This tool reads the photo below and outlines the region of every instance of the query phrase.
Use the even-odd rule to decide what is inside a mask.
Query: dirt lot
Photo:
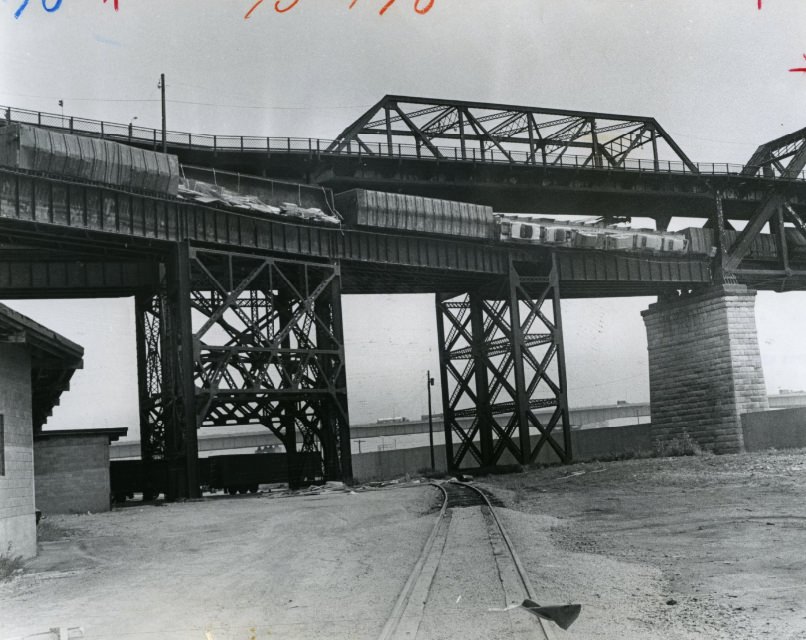
[[[23,637],[53,628],[82,627],[84,639],[143,638],[216,640],[270,638],[374,638],[380,632],[389,609],[404,584],[433,525],[436,492],[428,487],[356,494],[344,493],[292,498],[230,497],[160,506],[131,507],[104,514],[50,517],[51,541],[42,543],[39,557],[29,564],[24,574],[0,586],[0,639]]]
[[[508,528],[534,582],[546,590],[540,597],[547,602],[582,602],[583,614],[570,632],[558,636],[583,639],[687,640],[697,638],[744,640],[771,638],[789,640],[806,638],[806,451],[583,464],[500,477],[486,481],[514,510],[504,512]]]
[[[83,638],[197,638],[201,640],[276,638],[376,638],[434,523],[435,490],[422,487],[287,498],[249,496],[120,509],[112,513],[48,518],[39,557],[27,565],[25,572],[0,585],[0,639],[21,638],[53,628],[83,627]],[[500,512],[544,604],[579,602],[585,607],[570,633],[558,631],[555,637],[584,640],[806,639],[806,455],[806,451],[583,464],[488,478],[483,481],[510,507]],[[488,600],[459,582],[446,586],[445,602],[481,601],[485,615]]]

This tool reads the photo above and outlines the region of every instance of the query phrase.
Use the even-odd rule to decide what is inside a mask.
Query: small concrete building
[[[36,531],[33,438],[41,429],[63,392],[69,388],[69,382],[76,369],[82,368],[83,348],[0,303],[0,555],[31,557],[36,554]]]
[[[112,429],[95,429],[42,431],[34,435],[35,498],[37,509],[44,514],[100,512],[110,510],[110,443],[127,434],[127,428]]]

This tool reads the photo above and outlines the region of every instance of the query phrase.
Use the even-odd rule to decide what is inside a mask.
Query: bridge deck
[[[723,192],[725,215],[730,219],[749,219],[772,186],[784,193],[795,210],[806,215],[806,180],[803,173],[792,179],[754,173],[749,166],[727,163],[703,163],[626,157],[618,167],[590,162],[590,157],[565,153],[530,156],[509,151],[465,149],[462,155],[456,146],[436,149],[440,157],[427,152],[421,144],[353,143],[338,145],[332,140],[284,137],[234,136],[167,132],[167,150],[177,155],[184,164],[194,164],[321,185],[339,191],[358,187],[407,193],[485,204],[503,212],[649,217],[653,218],[678,217],[708,218],[713,212],[713,188]],[[161,132],[153,129],[2,107],[10,120],[103,137],[151,149],[161,149]]]
[[[168,198],[162,198],[9,170],[0,170],[0,240],[18,249],[3,252],[0,262],[0,287],[5,297],[57,295],[73,296],[80,290],[98,295],[124,295],[148,285],[154,275],[153,258],[178,241],[231,247],[235,250],[269,252],[299,259],[341,261],[344,293],[408,293],[462,290],[493,284],[508,273],[510,259],[531,264],[536,274],[548,274],[552,256],[547,248],[457,239],[448,237],[336,228],[257,217]],[[652,295],[664,289],[692,286],[710,281],[708,258],[618,255],[592,251],[569,250],[557,253],[565,296]],[[37,259],[33,260],[20,244],[38,249]]]

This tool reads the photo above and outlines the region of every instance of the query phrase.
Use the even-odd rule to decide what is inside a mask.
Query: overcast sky
[[[61,98],[65,114],[159,127],[159,73],[167,74],[168,129],[204,133],[331,138],[386,93],[654,116],[694,161],[744,162],[761,142],[805,126],[806,74],[788,73],[789,68],[806,64],[806,2],[767,0],[761,12],[755,0],[504,0],[436,0],[427,15],[416,15],[413,0],[399,0],[381,17],[382,0],[359,0],[351,11],[348,0],[304,0],[282,15],[266,0],[244,21],[253,0],[119,0],[119,11],[101,0],[63,0],[57,11],[45,12],[41,0],[31,0],[18,19],[13,18],[23,0],[0,2],[0,104],[58,113]],[[417,416],[425,411],[424,370],[438,367],[432,297],[347,298],[345,312],[350,410],[354,423],[396,415]],[[13,302],[9,304],[86,347],[85,365],[48,425],[56,427],[127,426],[135,430],[137,422],[132,301]],[[646,338],[640,313],[653,299],[565,301],[564,308],[571,405],[648,400]],[[756,315],[768,389],[806,388],[806,345],[801,337],[806,295],[760,294]]]

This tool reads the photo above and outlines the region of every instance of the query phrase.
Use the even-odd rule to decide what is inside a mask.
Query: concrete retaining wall
[[[34,444],[34,462],[36,478],[36,507],[45,514],[58,513],[80,513],[109,511],[110,505],[109,437],[105,434],[88,434],[61,436],[51,431],[46,437],[36,437]]]
[[[651,450],[650,428],[648,424],[618,427],[572,430],[571,435],[575,461],[580,461],[624,455],[628,453],[634,454]],[[352,456],[354,479],[359,482],[390,479],[403,476],[407,473],[414,476],[420,469],[430,469],[430,454],[428,446],[416,448],[389,450],[356,454]],[[437,470],[445,472],[447,468],[444,445],[435,446],[435,462]],[[548,446],[542,450],[537,462],[543,464],[557,462],[558,458]],[[513,460],[503,458],[501,464],[512,464]],[[536,445],[538,438],[534,436],[532,442],[532,446]]]
[[[741,418],[744,444],[747,452],[768,449],[806,448],[806,406],[791,409],[773,410],[743,414]],[[654,449],[650,423],[630,426],[572,430],[571,435],[575,461],[581,461],[650,452]],[[403,476],[407,473],[414,475],[421,469],[430,469],[430,455],[428,447],[389,450],[352,455],[354,475],[356,481],[386,480]],[[437,470],[446,472],[445,446],[439,444],[435,449],[435,461]],[[542,450],[537,462],[543,464],[559,462],[549,447]],[[512,460],[501,459],[503,464],[512,463]],[[536,436],[532,443],[533,447],[537,441]]]
[[[3,417],[3,444],[4,470],[0,478],[0,555],[31,557],[36,554],[36,528],[34,498],[34,472],[32,428],[31,366],[27,346],[19,344],[0,344],[0,413]]]
[[[747,413],[742,416],[742,425],[746,451],[755,451],[773,448],[777,449],[798,448],[806,448],[806,407]]]

